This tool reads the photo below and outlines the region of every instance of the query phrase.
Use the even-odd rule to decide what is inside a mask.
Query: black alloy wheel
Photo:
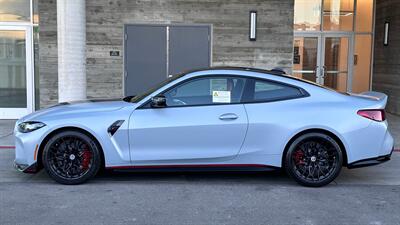
[[[342,151],[338,143],[328,135],[321,133],[307,133],[297,138],[290,146],[286,154],[285,163],[286,169],[290,176],[297,182],[305,186],[318,187],[326,185],[333,181],[339,174],[343,163],[343,156]]]
[[[51,137],[45,146],[42,156],[42,160],[44,168],[51,178],[62,184],[80,184],[95,176],[99,170],[101,165],[100,150],[99,146],[96,143],[90,136],[78,131],[63,131]]]

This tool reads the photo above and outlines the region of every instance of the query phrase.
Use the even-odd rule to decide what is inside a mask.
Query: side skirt
[[[114,166],[106,167],[107,170],[125,171],[144,172],[196,172],[217,171],[237,171],[235,172],[244,171],[275,171],[280,169],[279,167],[257,164],[202,164],[200,165],[167,165],[131,166]]]

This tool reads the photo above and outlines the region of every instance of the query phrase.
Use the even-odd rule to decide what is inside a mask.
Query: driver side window
[[[164,93],[167,102],[167,106],[185,106],[208,105],[220,104],[239,103],[242,95],[245,82],[245,78],[233,77],[226,77],[222,76],[220,77],[210,77],[198,78],[187,81],[171,89]]]

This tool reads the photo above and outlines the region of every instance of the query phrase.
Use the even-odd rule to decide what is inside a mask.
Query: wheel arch
[[[101,168],[105,168],[105,160],[103,148],[99,141],[97,139],[93,134],[86,130],[78,127],[71,126],[67,126],[65,127],[57,128],[46,135],[46,136],[40,144],[38,149],[37,158],[37,164],[39,169],[43,168],[42,156],[44,148],[47,143],[51,137],[55,135],[64,131],[77,131],[85,134],[92,138],[96,143],[99,146],[101,154],[100,153],[101,161]]]
[[[296,139],[302,135],[309,133],[316,132],[325,134],[329,136],[335,140],[339,145],[343,155],[343,166],[347,166],[348,162],[347,151],[343,142],[337,135],[330,131],[325,129],[317,128],[311,128],[299,132],[290,139],[285,146],[282,157],[282,159],[281,164],[283,169],[285,166],[285,164],[286,154],[290,146]]]

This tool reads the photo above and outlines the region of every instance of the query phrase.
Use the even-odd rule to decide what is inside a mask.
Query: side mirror
[[[156,108],[160,108],[165,107],[167,106],[166,101],[166,100],[165,96],[161,95],[153,97],[151,99],[151,107]]]

